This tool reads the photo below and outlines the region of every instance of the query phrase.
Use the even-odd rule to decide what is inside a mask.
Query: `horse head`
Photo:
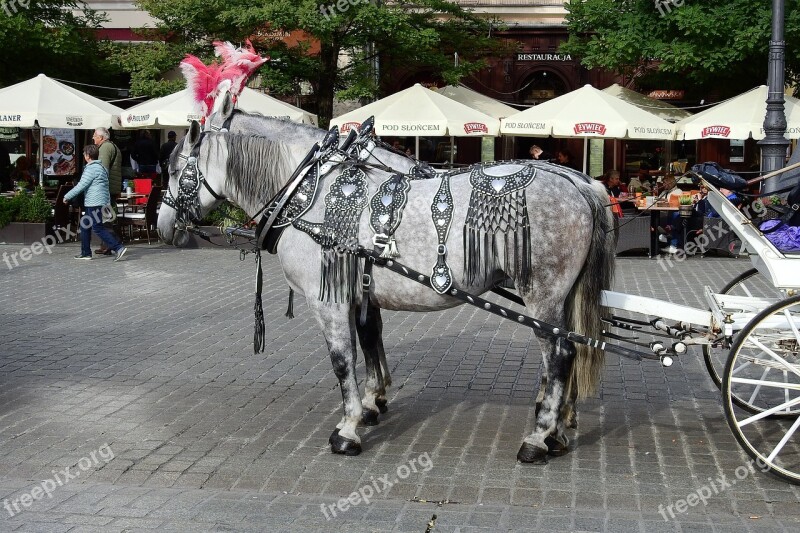
[[[205,121],[203,131],[230,131],[231,122],[235,108],[235,99],[232,93],[226,90],[217,97],[214,106],[214,112],[209,115]]]
[[[161,241],[180,247],[188,243],[188,231],[226,197],[223,192],[225,183],[225,173],[219,171],[208,157],[199,158],[205,135],[197,121],[193,121],[187,135],[180,141],[171,155],[168,168],[169,178],[168,186],[158,218],[158,230]]]

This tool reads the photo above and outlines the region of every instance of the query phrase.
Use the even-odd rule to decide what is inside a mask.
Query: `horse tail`
[[[600,339],[602,330],[601,291],[611,287],[614,273],[616,240],[613,214],[608,205],[608,195],[603,184],[595,180],[588,188],[582,184],[577,187],[590,207],[593,217],[593,227],[589,252],[583,267],[567,298],[565,305],[566,322],[571,330],[595,340]],[[583,344],[576,344],[577,354],[571,370],[566,393],[570,396],[577,394],[578,398],[583,399],[595,392],[604,367],[605,354],[603,350]]]

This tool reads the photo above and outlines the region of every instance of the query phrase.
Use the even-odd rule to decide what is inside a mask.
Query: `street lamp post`
[[[767,110],[764,122],[765,138],[758,143],[761,148],[761,171],[767,173],[784,167],[786,152],[789,142],[784,135],[787,128],[787,123],[784,108],[784,61],[785,43],[783,39],[784,33],[784,0],[772,0],[772,35],[769,47],[769,60]],[[767,179],[763,186],[763,192],[771,192],[777,189],[777,177]]]

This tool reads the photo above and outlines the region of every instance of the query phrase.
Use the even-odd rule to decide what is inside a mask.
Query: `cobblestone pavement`
[[[532,332],[466,306],[433,314],[385,313],[385,338],[393,380],[389,409],[379,426],[362,429],[364,453],[357,457],[333,456],[326,442],[339,417],[341,398],[319,330],[297,301],[294,321],[284,317],[287,292],[275,257],[266,258],[267,353],[252,355],[254,263],[228,251],[135,246],[124,262],[72,260],[78,248],[68,244],[8,271],[0,262],[0,531],[405,531],[423,533],[435,514],[435,531],[797,531],[800,526],[799,488],[757,472],[738,481],[733,473],[748,460],[727,429],[719,399],[698,351],[665,370],[654,362],[639,364],[610,355],[599,396],[581,404],[573,452],[542,466],[516,464],[515,455],[523,436],[531,431],[541,357]],[[745,259],[691,259],[665,272],[652,260],[634,258],[618,260],[617,289],[701,307],[701,287],[719,287],[750,265]],[[667,521],[659,511],[725,475],[732,486]],[[341,511],[336,502],[372,486],[372,500]],[[18,251],[19,247],[0,246],[0,253]]]

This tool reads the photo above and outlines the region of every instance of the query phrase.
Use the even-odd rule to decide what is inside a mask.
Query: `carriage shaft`
[[[711,312],[652,298],[604,290],[602,294],[602,306],[624,310],[640,314],[656,316],[661,318],[712,328],[712,316]]]

